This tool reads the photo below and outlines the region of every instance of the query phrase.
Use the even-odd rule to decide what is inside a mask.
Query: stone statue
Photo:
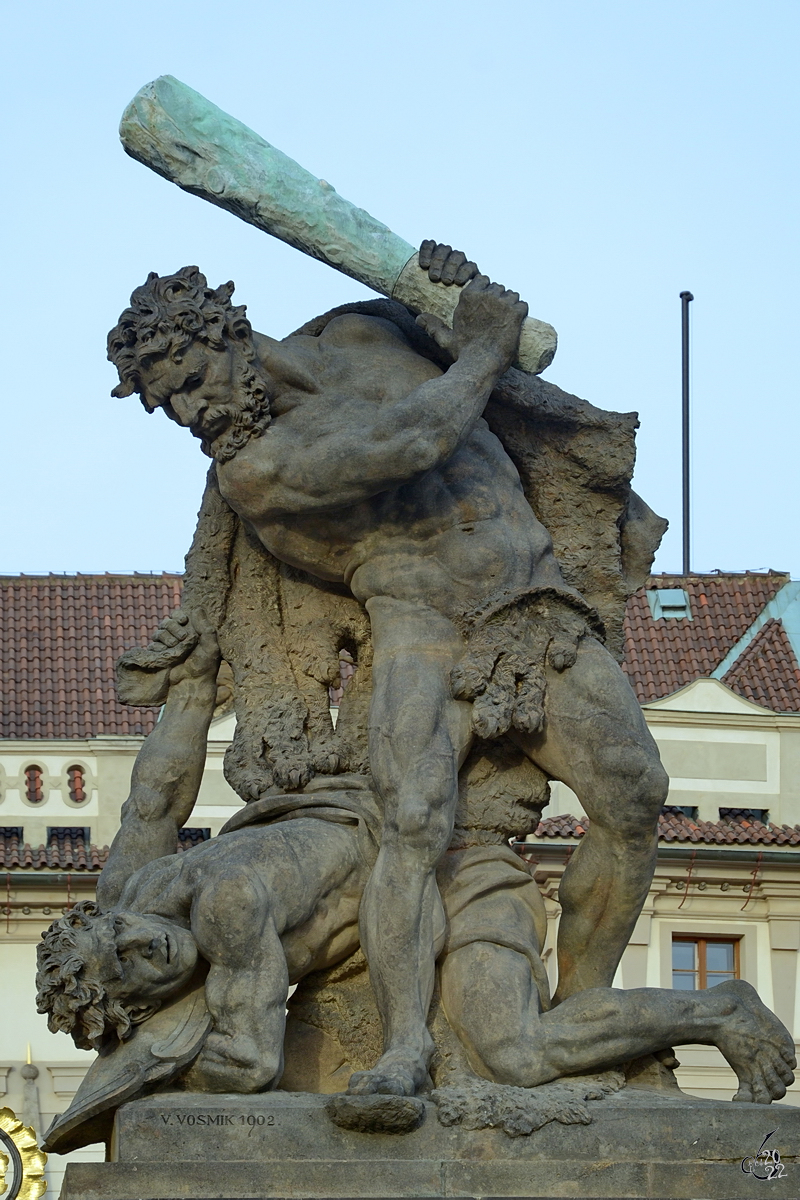
[[[425,1023],[433,992],[435,930],[443,922],[434,872],[451,839],[458,791],[458,773],[474,738],[507,735],[547,776],[568,783],[585,807],[592,826],[564,874],[556,1004],[589,987],[609,986],[649,888],[655,858],[657,817],[667,792],[667,778],[637,702],[620,668],[603,644],[600,618],[562,575],[549,535],[526,499],[517,468],[482,416],[492,394],[512,364],[527,308],[516,295],[471,269],[455,311],[452,330],[430,314],[417,319],[450,364],[444,369],[411,344],[400,327],[385,318],[349,313],[333,317],[318,336],[294,335],[279,342],[252,331],[242,309],[230,305],[231,284],[212,291],[193,267],[171,277],[149,277],[109,336],[109,356],[121,372],[117,396],[137,391],[145,405],[189,428],[215,462],[220,496],[272,556],[315,579],[348,591],[368,613],[372,655],[368,766],[384,812],[379,852],[360,906],[360,934],[384,1027],[384,1053],[373,1069],[353,1075],[350,1091],[412,1094],[425,1082],[433,1046]],[[465,258],[445,247],[422,244],[429,271],[456,280]]]
[[[283,1072],[287,997],[290,985],[352,957],[359,947],[359,905],[377,857],[381,826],[378,797],[360,780],[350,776],[320,778],[303,793],[271,794],[235,816],[221,836],[177,855],[177,833],[192,813],[203,769],[207,734],[216,701],[220,652],[209,623],[179,610],[162,624],[146,652],[169,670],[169,690],[163,716],[143,745],[134,768],[131,790],[94,902],[82,902],[54,922],[40,947],[39,1008],[49,1015],[50,1029],[70,1032],[77,1045],[100,1052],[74,1102],[48,1133],[48,1148],[63,1151],[106,1135],[115,1105],[156,1085],[206,1092],[256,1092],[279,1086]],[[591,1072],[687,1041],[717,1044],[740,1077],[739,1099],[765,1103],[784,1095],[792,1076],[793,1040],[748,984],[738,980],[701,993],[595,988],[580,990],[553,1008],[540,955],[546,924],[543,900],[526,866],[502,840],[469,837],[485,829],[487,812],[523,806],[515,820],[528,819],[546,800],[525,757],[512,747],[482,743],[474,749],[462,780],[457,836],[438,868],[446,921],[436,930],[442,1010],[464,1049],[466,1062],[437,1078],[436,1084],[476,1076],[515,1087],[532,1088],[563,1076]],[[314,1060],[317,1090],[336,1091],[337,1080],[322,1078],[320,1054]],[[288,1062],[290,1077],[303,1064]]]
[[[51,1027],[98,1053],[68,1110],[49,1129],[45,1147],[62,1153],[112,1137],[123,1168],[64,1194],[175,1195],[206,1186],[201,1159],[254,1167],[258,1181],[239,1175],[229,1194],[262,1194],[264,1162],[280,1194],[374,1195],[373,1161],[398,1170],[384,1194],[496,1194],[477,1164],[504,1157],[493,1131],[519,1137],[547,1124],[591,1121],[583,1102],[608,1097],[611,1119],[641,1102],[627,1082],[647,1079],[675,1092],[673,1044],[716,1044],[739,1076],[738,1100],[766,1103],[784,1096],[795,1066],[792,1037],[742,980],[699,993],[612,989],[613,977],[653,878],[657,819],[668,785],[641,711],[618,664],[625,597],[645,580],[665,525],[631,490],[636,414],[604,413],[537,377],[555,354],[555,331],[452,247],[426,240],[418,251],[191,89],[166,76],[138,92],[121,123],[124,148],[164,176],[380,291],[388,298],[338,307],[280,341],[253,331],[229,283],[213,290],[196,267],[146,279],[108,337],[119,386],[190,430],[213,461],[187,561],[181,608],[161,625],[149,646],[127,650],[116,667],[121,702],[164,707],[141,751],[95,902],[79,904],[52,923],[39,948],[38,1005]],[[592,821],[561,879],[557,988],[552,998],[543,959],[547,913],[531,870],[508,843],[536,827],[553,779],[571,786]],[[177,838],[197,799],[211,718],[228,704],[237,716],[224,773],[244,804],[214,839],[177,854]],[[248,1124],[245,1141],[185,1145],[193,1115],[204,1129]],[[178,1179],[149,1178],[140,1150],[166,1159],[174,1114]],[[514,1159],[515,1194],[525,1194],[536,1146]],[[314,1156],[299,1164],[293,1114],[302,1113]],[[276,1133],[254,1154],[249,1132],[269,1122]],[[434,1106],[441,1126],[464,1125],[464,1137],[423,1126]],[[362,1138],[373,1131],[411,1134],[399,1140]],[[125,1144],[126,1121],[145,1141]]]

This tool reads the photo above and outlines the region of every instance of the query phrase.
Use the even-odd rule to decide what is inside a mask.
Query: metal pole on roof
[[[680,295],[682,310],[682,520],[683,542],[683,576],[691,574],[690,557],[690,419],[689,396],[689,303],[695,298],[690,291],[682,291]]]

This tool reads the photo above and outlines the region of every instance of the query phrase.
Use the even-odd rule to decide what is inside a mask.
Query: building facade
[[[627,604],[625,667],[671,778],[670,796],[660,820],[658,864],[649,897],[614,982],[619,986],[704,987],[734,975],[748,980],[800,1040],[800,584],[778,572],[653,578]],[[35,949],[41,932],[53,917],[93,893],[128,790],[133,760],[159,713],[120,706],[114,691],[114,662],[126,648],[146,644],[156,625],[180,603],[181,576],[166,575],[9,577],[0,580],[0,644],[3,684],[0,726],[0,994],[6,1019],[0,1027],[0,1101],[43,1128],[68,1105],[91,1058],[62,1035],[50,1035],[34,1004]],[[545,960],[554,975],[560,875],[588,825],[575,795],[554,783],[548,815],[518,850],[534,864],[551,918]],[[241,803],[223,777],[223,757],[234,727],[223,692],[211,730],[203,785],[183,847],[216,833]],[[716,1050],[694,1047],[679,1051],[681,1084],[697,1094],[729,1099],[736,1087],[732,1073]],[[64,1160],[49,1163],[50,1185],[57,1190]],[[26,1084],[22,1071],[29,1058],[38,1075]],[[77,1156],[99,1157],[94,1148]]]
[[[800,635],[800,584],[777,572],[699,576],[656,576],[629,600],[625,620],[625,668],[671,779],[668,802],[660,818],[658,863],[650,893],[614,982],[620,987],[704,987],[734,976],[749,981],[800,1042]],[[521,850],[536,866],[536,876],[547,899],[551,927],[546,950],[549,970],[554,973],[554,946],[559,914],[558,879],[588,824],[577,799],[563,784],[553,784],[549,813]],[[712,1098],[731,1098],[736,1078],[716,1048],[693,1047],[680,1050],[678,1078],[685,1090]],[[793,1085],[786,1102],[800,1103],[800,1084]]]

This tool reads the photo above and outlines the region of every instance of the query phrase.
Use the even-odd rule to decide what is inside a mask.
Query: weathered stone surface
[[[372,1133],[407,1134],[420,1125],[425,1118],[426,1108],[421,1098],[374,1094],[359,1096],[342,1094],[331,1096],[326,1103],[325,1110],[333,1123],[344,1129],[360,1133]]]
[[[619,532],[629,512],[635,417],[601,415],[580,401],[549,405],[562,415],[545,440],[555,456],[537,457],[541,439],[531,438],[530,417],[542,404],[511,368],[527,310],[517,293],[491,282],[449,246],[424,243],[414,270],[434,284],[462,273],[451,325],[429,312],[416,319],[428,341],[410,335],[407,311],[339,312],[278,344],[252,330],[227,283],[213,290],[195,267],[146,281],[109,335],[109,356],[120,371],[119,397],[133,392],[190,430],[217,464],[216,486],[241,523],[229,556],[231,587],[218,639],[231,669],[238,727],[227,773],[243,798],[259,802],[265,788],[302,789],[317,775],[367,768],[383,811],[376,855],[359,906],[359,929],[385,1034],[384,1055],[349,1080],[352,1093],[414,1094],[427,1081],[434,1047],[426,1030],[440,942],[461,953],[458,967],[441,975],[442,1008],[478,1074],[528,1087],[554,1077],[552,1064],[523,1067],[509,1048],[528,1022],[527,1010],[493,1033],[495,973],[483,963],[468,1003],[460,1002],[467,946],[489,943],[522,955],[528,965],[512,989],[524,1006],[532,969],[541,1012],[550,1006],[534,904],[516,906],[509,942],[500,903],[483,915],[484,932],[460,919],[464,903],[502,888],[511,909],[509,870],[494,853],[464,852],[455,903],[437,895],[437,874],[457,818],[458,771],[477,738],[510,737],[537,769],[574,787],[592,819],[585,846],[566,871],[559,938],[559,1001],[592,986],[610,986],[652,867],[653,818],[668,789],[655,746],[624,678],[603,644],[603,622],[573,584],[578,578],[617,612],[631,572],[623,568]],[[327,718],[326,685],[335,685],[340,652],[371,662],[367,755],[353,755],[364,721],[346,736],[347,711],[335,736]],[[148,90],[126,119],[168,150],[158,169],[172,169],[171,124],[163,122],[162,103],[195,136],[203,99],[169,80]],[[236,150],[251,136],[214,109],[207,116],[233,160],[231,180],[248,167]],[[561,541],[578,558],[565,578],[537,512],[549,498]],[[638,827],[619,856],[606,845],[620,808]],[[577,481],[571,495],[560,489],[555,463],[566,461]],[[558,1055],[559,1071],[610,1065],[610,1059],[570,1062]],[[499,849],[503,812],[482,827]],[[564,511],[577,515],[578,537],[568,538]],[[274,1050],[263,1044],[260,1057],[274,1065]],[[495,404],[499,437],[489,431]],[[579,915],[569,900],[581,895]]]
[[[38,1001],[52,1027],[99,1052],[70,1108],[48,1132],[47,1149],[74,1148],[102,1135],[116,1105],[169,1084],[203,1096],[263,1094],[277,1087],[336,1094],[320,1145],[340,1123],[379,1138],[416,1124],[425,1107],[413,1096],[433,1081],[440,1119],[462,1132],[469,1127],[492,1158],[484,1127],[522,1140],[544,1125],[586,1122],[605,1085],[585,1078],[680,1041],[717,1045],[739,1074],[741,1100],[780,1098],[792,1077],[792,1039],[744,981],[730,981],[700,994],[610,987],[652,874],[656,817],[668,787],[655,745],[627,682],[606,646],[597,604],[612,626],[661,524],[632,500],[634,414],[604,414],[511,368],[527,307],[447,245],[424,242],[416,270],[432,283],[462,274],[452,324],[390,304],[334,312],[279,343],[252,330],[228,283],[212,290],[196,267],[146,280],[109,336],[109,355],[121,371],[117,397],[133,393],[192,431],[214,463],[187,567],[185,607],[163,621],[149,646],[124,656],[120,688],[131,702],[164,701],[163,715],[137,757],[132,786],[94,905],[77,905],[51,926],[41,947]],[[561,881],[557,992],[552,996],[541,956],[547,917],[535,880],[507,842],[535,824],[553,777],[574,788],[591,822]],[[200,783],[223,659],[238,723],[226,774],[247,805],[214,840],[175,857],[178,829],[189,819]],[[151,1145],[204,1126],[206,1148],[235,1121],[212,1107],[166,1116]],[[240,1123],[251,1147],[276,1123],[276,1110],[249,1110]],[[332,725],[331,690],[343,692],[342,662],[355,672]],[[438,1137],[422,1158],[448,1160]],[[286,1023],[288,985],[305,979],[290,1007]]]
[[[626,1085],[623,1072],[607,1072],[594,1077],[572,1077],[533,1088],[520,1088],[478,1080],[471,1080],[436,1089],[430,1095],[436,1106],[439,1122],[444,1126],[460,1125],[468,1129],[499,1128],[509,1137],[526,1137],[553,1121],[567,1125],[589,1125],[593,1120],[595,1108],[590,1102],[602,1100]]]
[[[118,1112],[113,1163],[68,1165],[62,1200],[171,1200],[220,1198],[347,1197],[618,1197],[733,1200],[767,1193],[778,1200],[797,1197],[800,1170],[796,1153],[800,1139],[800,1109],[743,1104],[734,1106],[628,1088],[592,1105],[594,1121],[588,1126],[549,1124],[527,1137],[509,1138],[498,1129],[468,1130],[460,1126],[442,1127],[430,1102],[424,1124],[406,1135],[350,1133],[328,1121],[324,1097],[303,1096],[209,1097],[166,1094],[126,1105]],[[762,1185],[741,1171],[741,1159],[757,1150],[770,1128],[777,1130],[771,1142],[781,1155],[786,1176]]]
[[[368,213],[340,196],[328,182],[317,178],[257,134],[172,76],[163,76],[142,88],[124,112],[119,133],[128,154],[186,190],[234,213],[242,219],[418,312],[432,312],[451,323],[458,296],[457,289],[434,282],[421,270],[413,247]],[[520,366],[536,374],[550,365],[556,350],[556,332],[550,324],[533,318],[525,323],[519,349]]]

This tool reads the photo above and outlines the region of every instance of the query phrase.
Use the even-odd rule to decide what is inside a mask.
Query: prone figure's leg
[[[790,1034],[745,981],[733,981],[698,993],[645,988],[625,991],[600,986],[581,991],[551,1009],[548,985],[540,953],[546,934],[546,911],[536,881],[506,845],[447,853],[439,869],[441,892],[449,923],[448,938],[439,966],[442,1003],[448,1020],[464,1046],[474,1070],[497,1083],[532,1087],[569,1074],[594,1071],[685,1043],[716,1044],[740,1078],[737,1099],[766,1103],[782,1097],[793,1078],[794,1044]]]
[[[643,988],[626,991],[608,988],[592,988],[576,994],[549,1011],[541,1012],[539,994],[527,958],[513,949],[488,942],[473,942],[446,955],[441,965],[442,1002],[449,1020],[466,1048],[474,1070],[495,1082],[529,1088],[568,1075],[612,1067],[641,1056],[685,1044],[716,1044],[736,1073],[740,1084],[735,1100],[763,1103],[782,1098],[794,1077],[794,1040],[779,1020],[763,1005],[753,987],[740,979],[695,992]]]

